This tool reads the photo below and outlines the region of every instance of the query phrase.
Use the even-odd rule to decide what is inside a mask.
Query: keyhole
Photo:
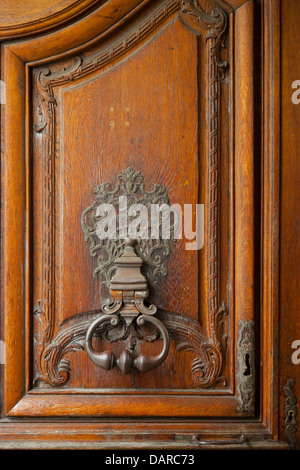
[[[245,354],[244,357],[245,365],[245,369],[243,375],[245,376],[249,376],[251,375],[250,364],[250,356],[249,354]]]
[[[291,421],[293,420],[294,414],[293,410],[289,410],[291,411],[288,411],[288,420]]]

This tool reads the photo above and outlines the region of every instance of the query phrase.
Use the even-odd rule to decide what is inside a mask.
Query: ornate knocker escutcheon
[[[136,253],[134,247],[137,244],[135,240],[128,238],[125,241],[125,249],[122,255],[115,260],[116,271],[110,283],[110,291],[112,303],[108,304],[104,304],[102,308],[103,314],[92,323],[87,332],[86,339],[86,351],[91,360],[100,367],[106,370],[110,370],[116,366],[120,369],[123,374],[128,374],[134,367],[143,373],[155,368],[162,364],[168,355],[170,343],[168,331],[161,321],[154,316],[157,310],[155,305],[146,306],[144,302],[149,294],[146,277],[142,274],[141,269],[143,261]],[[163,341],[163,346],[160,354],[156,356],[139,355],[132,349],[127,348],[123,350],[119,357],[115,357],[113,351],[96,352],[92,345],[92,341],[93,335],[100,326],[117,327],[121,321],[125,322],[126,326],[130,328],[134,324],[139,328],[148,322],[158,329]]]

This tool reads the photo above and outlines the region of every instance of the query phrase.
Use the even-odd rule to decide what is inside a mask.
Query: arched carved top
[[[37,86],[42,98],[41,114],[42,118],[40,123],[36,124],[35,130],[40,131],[44,129],[46,112],[49,107],[49,103],[54,102],[53,88],[69,81],[72,81],[97,69],[103,68],[111,62],[122,57],[126,53],[135,47],[166,19],[178,10],[181,20],[198,32],[206,30],[206,39],[212,39],[214,43],[213,59],[220,70],[224,71],[227,68],[228,62],[221,59],[220,50],[221,46],[224,46],[224,39],[227,27],[227,13],[221,8],[215,6],[215,2],[212,2],[213,7],[209,13],[203,8],[198,0],[168,0],[163,2],[139,25],[128,34],[115,41],[107,48],[83,60],[81,57],[76,57],[73,64],[67,68],[64,67],[53,72],[46,67],[41,69],[38,74],[37,81]]]
[[[8,45],[10,50],[25,62],[46,61],[69,53],[76,54],[83,48],[98,41],[102,36],[110,33],[119,23],[123,24],[128,21],[129,16],[134,15],[136,11],[147,6],[152,7],[158,4],[152,0],[127,0],[123,2],[116,0],[66,0],[60,3],[60,10],[56,5],[56,1],[52,0],[52,7],[47,4],[47,9],[40,8],[38,13],[32,16],[32,11],[29,6],[25,11],[22,0],[14,0],[16,11],[22,11],[23,16],[14,13],[11,8],[11,2],[5,10],[1,9],[0,24],[0,39],[15,38],[25,38],[25,40]],[[207,0],[211,10],[216,7],[220,8],[229,13],[239,8],[250,0]],[[25,5],[38,5],[37,0],[28,0]],[[32,39],[27,38],[34,35]],[[84,37],[84,44],[81,42]]]
[[[180,13],[183,21],[188,23],[193,29],[201,31],[203,28],[208,30],[206,37],[208,39],[215,39],[215,59],[218,67],[225,70],[228,64],[227,61],[222,61],[220,57],[220,47],[225,45],[223,41],[227,26],[227,15],[222,8],[215,6],[209,13],[203,8],[198,0],[181,0],[181,6]]]

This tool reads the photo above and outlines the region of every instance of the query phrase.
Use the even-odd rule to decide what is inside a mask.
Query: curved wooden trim
[[[272,351],[272,355],[268,354],[264,362],[264,367],[261,380],[264,391],[261,405],[262,409],[261,414],[273,433],[278,435],[279,430],[278,401],[278,394],[279,390],[278,375],[279,346],[278,341],[279,303],[279,273],[280,199],[280,83],[280,0],[265,0],[263,12],[263,97],[264,117],[262,125],[263,133],[263,161],[262,166],[263,204],[262,221],[263,225],[262,232],[262,318],[261,322],[262,342],[267,351]]]
[[[77,21],[67,25],[62,28],[34,38],[29,38],[17,43],[7,43],[7,47],[22,60],[26,63],[30,63],[40,61],[41,63],[55,60],[60,56],[72,55],[91,46],[96,42],[110,34],[115,28],[125,23],[142,8],[149,4],[151,5],[151,0],[130,0],[121,3],[117,0],[109,0],[109,1],[93,10],[87,15]]]
[[[47,8],[33,15],[25,15],[22,22],[22,17],[15,19],[0,21],[0,40],[2,39],[24,37],[45,32],[54,27],[60,27],[82,15],[88,14],[91,10],[108,2],[104,0],[74,0],[72,4],[65,7],[59,8],[60,5]],[[235,10],[249,0],[219,0],[219,5],[229,11]],[[131,7],[128,1],[129,10]],[[143,4],[142,0],[138,2]]]
[[[21,37],[25,37],[33,34],[37,34],[45,32],[54,27],[60,27],[84,14],[88,14],[92,9],[104,3],[103,0],[75,0],[73,4],[66,7],[59,11],[55,11],[58,7],[52,7],[49,14],[49,9],[48,9],[36,14],[36,18],[26,21],[26,15],[24,18],[24,22],[17,23],[13,20],[0,23],[0,39],[14,38]],[[131,6],[129,2],[128,2],[129,9]]]
[[[236,341],[239,341],[241,325],[248,325],[259,318],[259,311],[256,311],[255,296],[255,247],[254,224],[255,217],[254,204],[254,83],[254,59],[253,50],[254,32],[253,1],[251,0],[236,11],[235,18],[235,138],[234,174],[235,196],[235,301],[236,322],[235,327]],[[245,383],[241,364],[239,360],[239,352],[236,356],[236,389],[241,401],[240,409],[248,409],[251,402],[251,413],[255,413],[255,373],[252,367],[251,381]],[[259,349],[255,350],[251,354],[255,354]],[[252,356],[251,361],[255,361]]]
[[[36,62],[43,63],[58,59],[62,56],[78,54],[84,49],[91,46],[101,39],[102,40],[118,26],[125,23],[142,8],[146,7],[152,10],[158,7],[159,2],[151,0],[129,0],[121,3],[117,0],[109,0],[97,8],[92,9],[89,14],[80,19],[76,23],[66,24],[72,17],[68,17],[60,26],[64,26],[64,28],[30,39],[18,43],[8,44],[9,48],[26,63]],[[218,3],[228,12],[238,8],[250,0],[218,0]],[[0,27],[0,40],[5,38]],[[25,34],[20,34],[21,38]],[[37,29],[34,33],[38,33]]]

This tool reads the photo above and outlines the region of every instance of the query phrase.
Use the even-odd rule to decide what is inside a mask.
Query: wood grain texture
[[[155,396],[146,394],[129,396],[124,393],[117,396],[115,395],[109,396],[105,395],[99,396],[91,394],[86,396],[69,394],[68,396],[58,394],[40,395],[26,395],[8,414],[8,416],[69,416],[136,417],[205,417],[213,415],[217,418],[234,414],[239,401],[234,397],[223,397],[222,403],[218,397],[206,397],[206,400],[199,401],[198,397],[194,396],[190,396],[188,400],[185,396],[176,395],[170,396]],[[66,397],[68,404],[66,407]]]
[[[271,447],[282,449],[288,449],[287,444],[277,442],[272,444],[257,440],[257,435],[265,433],[266,437],[270,437],[268,430],[260,423],[247,423],[244,419],[234,423],[223,421],[207,421],[202,423],[198,420],[173,420],[168,422],[164,421],[139,419],[141,420],[128,419],[117,421],[93,418],[93,422],[84,422],[72,419],[73,420],[60,421],[59,427],[57,422],[49,421],[44,418],[37,423],[33,422],[29,425],[28,420],[25,424],[15,420],[2,424],[0,448],[7,448],[62,449],[66,448],[71,449],[120,449],[124,448],[131,449],[146,448],[150,449],[171,448],[175,449],[198,448],[193,437],[201,434],[203,440],[223,438],[227,439],[234,438],[244,432],[246,425],[248,439],[255,442],[247,444],[252,448]],[[28,440],[24,439],[24,432],[27,432]],[[208,444],[207,448],[214,448]],[[220,449],[220,445],[215,447]]]
[[[35,0],[29,0],[23,1],[15,0],[8,2],[1,0],[0,5],[0,38],[12,38],[40,33],[40,32],[61,26],[65,23],[71,21],[75,21],[77,17],[88,13],[96,6],[102,6],[103,0],[66,0],[62,1],[54,0],[42,0],[38,2]],[[130,10],[132,2],[127,2]]]
[[[214,87],[207,89],[213,74],[214,61],[210,62],[215,38],[206,40],[206,28],[177,19],[180,2],[119,1],[111,0],[93,7],[91,2],[67,3],[71,7],[56,13],[54,2],[48,17],[42,13],[35,25],[24,16],[23,39],[2,45],[2,76],[6,80],[9,104],[2,115],[2,208],[2,312],[1,321],[10,354],[5,368],[2,413],[14,418],[13,422],[6,419],[0,421],[0,447],[47,447],[47,437],[50,447],[107,447],[109,438],[118,447],[166,446],[184,448],[193,447],[196,441],[220,439],[230,442],[243,432],[250,436],[251,447],[287,448],[278,439],[277,357],[268,352],[277,345],[278,221],[278,115],[273,111],[278,103],[279,83],[278,57],[279,5],[268,0],[264,2],[264,34],[260,44],[259,11],[253,9],[253,2],[220,0],[218,4],[228,13],[229,32],[220,58],[229,60],[229,67],[216,86],[221,100],[213,101]],[[165,292],[155,289],[152,297],[164,308],[180,311],[196,321],[200,330],[214,337],[207,299],[214,297],[216,278],[219,282],[218,301],[225,300],[229,308],[229,317],[225,322],[229,343],[224,373],[228,383],[219,383],[207,391],[196,388],[191,377],[193,355],[188,351],[178,351],[174,339],[167,362],[154,372],[121,377],[116,370],[104,374],[87,358],[85,351],[70,354],[71,377],[67,387],[31,389],[34,368],[33,345],[38,345],[44,332],[47,341],[55,337],[63,320],[68,321],[76,313],[98,308],[101,301],[99,287],[92,277],[93,266],[79,226],[81,212],[92,200],[93,185],[114,180],[121,170],[129,164],[143,170],[146,183],[160,183],[167,187],[172,202],[203,202],[212,210],[205,227],[207,237],[209,222],[216,220],[215,195],[207,191],[214,186],[214,167],[208,165],[208,157],[216,157],[207,139],[218,139],[219,224],[218,245],[206,246],[198,255],[183,252],[183,242],[178,242],[168,262],[169,276],[164,280]],[[259,415],[250,421],[248,412],[240,414],[235,385],[236,329],[239,319],[250,320],[254,318],[261,329],[259,363],[263,364],[256,394],[261,396]],[[256,249],[261,224],[254,224],[260,211],[255,180],[260,175],[257,132],[260,86],[255,47],[264,47],[263,195],[262,270],[263,305],[260,326],[257,287],[257,268],[261,254]],[[150,34],[142,34],[141,20],[153,17],[156,7],[169,4],[177,7],[160,20],[152,20]],[[41,95],[36,84],[37,73],[45,66],[49,67],[43,78],[58,76],[58,81]],[[47,92],[52,104],[43,108],[54,119],[36,121],[36,112]],[[48,296],[53,310],[47,310],[46,323],[39,329],[44,308],[40,300]],[[286,188],[295,181],[286,159],[283,174]],[[19,34],[17,23],[1,33],[12,38]],[[43,421],[23,423],[17,416],[43,417]],[[160,347],[159,342],[142,347],[154,355]],[[282,285],[281,302],[287,302],[286,289],[288,277]],[[283,252],[284,270],[291,266],[291,258]],[[284,215],[288,220],[287,197],[283,192]],[[216,248],[220,254],[218,271],[214,270]],[[43,3],[36,3],[33,14],[43,11]],[[131,50],[123,38],[135,38]],[[41,316],[32,324],[32,308]],[[42,268],[49,260],[52,267],[48,272]],[[91,10],[75,10],[81,3]],[[267,89],[272,83],[274,93],[267,96]],[[120,436],[124,432],[129,436],[125,444]],[[68,422],[70,416],[86,420]],[[34,124],[42,125],[39,133],[34,131]],[[212,119],[216,115],[219,120],[217,129]],[[284,240],[288,242],[289,233],[282,231]],[[281,439],[285,438],[281,416]],[[41,36],[27,38],[33,31]],[[35,283],[29,286],[30,272]],[[108,345],[118,351],[119,345]],[[210,10],[209,2],[201,2]],[[240,421],[227,419],[238,416]]]
[[[300,275],[299,219],[299,176],[300,172],[299,161],[299,139],[300,105],[293,104],[291,97],[294,90],[291,85],[295,80],[299,80],[299,63],[300,59],[299,44],[300,36],[298,22],[300,11],[300,4],[294,0],[290,2],[283,0],[281,4],[281,97],[280,101],[281,109],[281,182],[280,233],[280,356],[280,434],[284,439],[285,423],[285,395],[283,391],[288,379],[296,379],[294,391],[299,403],[300,397],[300,365],[292,364],[291,355],[295,350],[291,348],[293,341],[300,340],[300,333],[299,310],[300,306],[298,288]],[[298,449],[300,444],[300,428],[298,424]]]
[[[25,221],[26,195],[26,181],[25,160],[23,154],[25,143],[25,131],[24,127],[25,107],[24,95],[25,91],[25,77],[23,64],[21,60],[9,51],[5,51],[3,55],[4,68],[2,72],[6,86],[6,98],[7,102],[2,112],[2,138],[5,134],[5,139],[2,140],[1,177],[2,196],[3,198],[1,227],[2,231],[2,293],[2,312],[7,312],[2,319],[6,349],[6,362],[3,377],[3,386],[5,398],[3,408],[8,411],[18,399],[22,397],[25,391],[24,372],[25,348],[25,303],[26,281],[25,274],[26,270],[25,239],[26,225]],[[11,211],[12,206],[16,208]],[[10,77],[7,76],[10,70]],[[13,258],[17,262],[12,262]]]
[[[255,294],[254,290],[255,280],[254,260],[255,262],[254,227],[255,216],[254,209],[254,92],[253,71],[254,67],[253,46],[254,21],[253,2],[249,2],[237,10],[235,21],[236,46],[235,53],[235,151],[234,173],[236,192],[235,203],[235,309],[237,313],[235,326],[236,330],[236,338],[242,337],[244,327],[247,331],[248,326],[258,321],[258,312],[255,308]],[[244,373],[238,359],[243,352],[239,351],[236,355],[237,364],[236,389],[240,395],[241,405],[239,409],[247,409],[250,402],[249,411],[255,409],[255,392],[257,384],[254,370],[250,371],[251,383],[244,383]],[[255,335],[253,331],[253,337],[248,336],[248,342],[255,342]],[[247,356],[254,353],[249,350]]]
[[[261,338],[267,349],[274,353],[265,360],[261,369],[261,380],[265,391],[262,398],[261,412],[265,420],[276,436],[278,433],[278,375],[279,371],[278,356],[279,276],[279,241],[280,153],[280,26],[280,1],[264,1],[263,18],[264,44],[263,57],[263,144],[262,187],[262,260],[261,264],[262,274],[262,316],[261,323],[262,327]]]
[[[62,28],[57,28],[47,34],[44,34],[36,38],[26,40],[26,44],[22,41],[11,46],[24,62],[30,62],[43,59],[49,63],[49,57],[61,55],[67,52],[70,55],[74,54],[79,49],[83,49],[90,45],[98,42],[102,37],[111,32],[117,26],[124,24],[141,9],[149,4],[151,5],[151,0],[130,0],[120,3],[119,0],[111,0],[104,3],[100,2],[99,8],[94,9],[85,17],[80,21],[72,21]]]
[[[254,229],[253,225],[254,217],[254,205],[253,154],[253,102],[254,98],[253,89],[253,3],[249,2],[238,10],[236,15],[235,32],[236,36],[235,83],[236,96],[235,101],[235,183],[240,191],[235,201],[235,210],[236,218],[235,223],[236,231],[235,258],[236,265],[235,280],[236,309],[245,320],[253,319],[253,313],[254,251]]]

